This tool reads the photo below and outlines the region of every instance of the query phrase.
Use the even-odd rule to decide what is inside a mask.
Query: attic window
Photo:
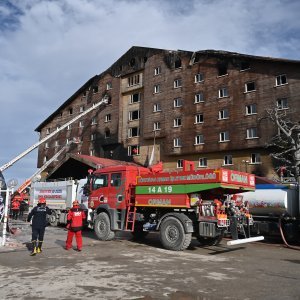
[[[94,86],[96,87],[93,87],[93,93],[98,93],[98,86]]]
[[[223,76],[228,74],[227,69],[228,67],[226,63],[222,63],[218,65],[218,76]]]
[[[132,58],[130,61],[130,66],[133,67],[134,67],[135,63],[135,58]]]
[[[250,69],[250,63],[246,61],[242,61],[240,65],[240,71],[242,71]]]
[[[74,114],[73,113],[73,109],[72,108],[68,108],[70,109],[68,110],[70,115]]]
[[[177,58],[175,61],[175,65],[174,63],[175,69],[180,68],[182,67],[182,63],[180,58]]]

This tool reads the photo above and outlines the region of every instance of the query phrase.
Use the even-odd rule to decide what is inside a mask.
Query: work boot
[[[42,245],[43,241],[40,241],[38,242],[37,253],[41,253],[42,251],[41,247],[42,249]]]
[[[32,251],[30,255],[33,256],[35,256],[37,253],[36,241],[32,241]]]

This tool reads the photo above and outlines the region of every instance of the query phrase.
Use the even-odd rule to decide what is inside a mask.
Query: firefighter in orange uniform
[[[12,219],[17,220],[18,218],[20,207],[20,203],[18,199],[15,198],[17,197],[14,197],[12,203],[11,210],[12,208]]]
[[[65,249],[68,250],[73,247],[72,246],[72,242],[74,234],[75,234],[77,246],[76,250],[81,252],[82,248],[82,233],[83,221],[86,217],[85,213],[83,209],[79,207],[79,203],[76,199],[73,203],[73,207],[69,210],[67,218],[67,226],[68,232]]]

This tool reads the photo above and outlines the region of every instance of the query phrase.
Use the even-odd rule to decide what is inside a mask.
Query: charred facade
[[[66,152],[137,162],[147,166],[154,156],[153,164],[162,160],[166,169],[172,170],[182,168],[182,159],[194,161],[198,168],[213,168],[224,167],[237,170],[251,172],[260,176],[276,176],[266,145],[278,130],[267,117],[266,109],[276,107],[285,111],[293,121],[298,122],[300,85],[299,61],[254,56],[222,51],[209,50],[194,52],[180,50],[176,51],[138,47],[133,47],[108,69],[101,74],[93,77],[36,128],[41,139],[105,97],[109,98],[109,104],[93,111],[72,124],[69,128],[60,132],[40,147],[38,157],[39,168],[66,144]],[[49,171],[55,167],[55,161]],[[72,142],[75,137],[77,143]]]

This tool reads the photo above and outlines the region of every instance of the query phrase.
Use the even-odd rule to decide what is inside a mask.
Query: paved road
[[[132,240],[130,234],[119,235],[114,241],[104,242],[96,240],[92,231],[84,231],[84,245],[83,252],[79,253],[73,250],[67,251],[63,249],[66,233],[63,228],[48,227],[46,232],[44,252],[31,258],[25,244],[30,241],[31,228],[28,224],[20,222],[13,227],[19,228],[16,234],[9,238],[7,246],[0,248],[0,299],[24,299],[28,300],[43,299],[136,299],[150,300],[155,299],[177,300],[254,299],[300,299],[300,251],[288,249],[279,244],[258,243],[229,247],[224,243],[217,247],[200,248],[197,240],[193,241],[191,247],[183,252],[173,252],[162,249],[157,234],[149,234],[145,243],[139,243]]]

